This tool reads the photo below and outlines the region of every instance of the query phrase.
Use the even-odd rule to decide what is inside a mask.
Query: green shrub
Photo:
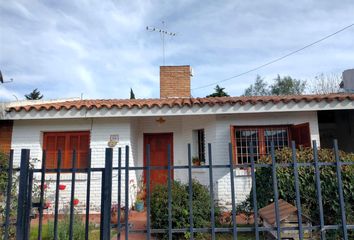
[[[339,198],[336,171],[336,167],[332,166],[320,166],[320,174],[325,224],[336,224],[341,223]],[[315,224],[319,224],[319,214],[315,180],[314,167],[299,167],[299,181],[302,209],[303,213],[309,216]],[[258,209],[263,207],[274,201],[274,197],[272,179],[272,172],[270,168],[256,168],[256,184]],[[346,206],[346,210],[347,224],[354,224],[354,165],[342,167],[342,173],[343,189]],[[295,205],[296,198],[294,186],[293,167],[277,167],[277,174],[279,197]],[[297,161],[303,163],[313,163],[313,150],[308,148],[297,150]],[[276,159],[277,163],[292,163],[292,154],[291,149],[287,148],[276,151]],[[319,162],[335,162],[334,154],[333,150],[325,149],[320,149],[318,152]],[[340,151],[340,157],[341,161],[354,162],[354,154]],[[252,190],[251,194],[244,204],[253,208],[252,199]],[[271,163],[271,157],[264,157],[258,161],[262,163]]]
[[[76,216],[74,217],[73,228],[73,239],[76,240],[84,240],[85,238],[85,225],[80,216]],[[58,240],[64,240],[69,239],[69,215],[62,220],[58,222]],[[53,240],[54,238],[54,222],[52,221],[48,221],[47,223],[43,223],[42,234],[42,239],[45,240]],[[30,239],[33,240],[38,238],[38,227],[36,224],[31,230],[31,234]]]
[[[0,151],[0,170],[1,168],[0,175],[0,222],[4,224],[5,218],[6,194],[7,189],[8,177],[8,170],[7,172],[8,166],[9,156],[6,154]],[[13,223],[15,218],[17,207],[16,188],[17,180],[17,176],[13,175],[12,194],[11,193],[12,197],[10,204],[10,222]],[[9,233],[10,239],[15,237],[15,228],[13,224],[9,226]],[[4,238],[3,237],[4,231],[3,233],[4,229],[2,226],[0,229],[0,239]]]
[[[173,181],[171,189],[172,199],[172,228],[189,228],[189,204],[188,206],[189,189],[188,184],[183,184],[177,181]],[[193,194],[193,218],[194,228],[210,227],[210,210],[211,206],[210,201],[210,196],[208,188],[202,185],[194,179],[192,184]],[[168,229],[168,196],[167,185],[156,185],[151,195],[151,218],[152,228],[159,229]],[[174,239],[186,238],[190,237],[188,232],[183,234],[173,234]],[[215,217],[217,220],[220,210],[216,203],[215,206]],[[165,239],[167,234],[162,234],[158,236]]]

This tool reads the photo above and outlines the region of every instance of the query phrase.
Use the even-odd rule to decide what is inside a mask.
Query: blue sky
[[[84,98],[128,98],[131,86],[138,98],[159,98],[159,67],[162,63],[162,43],[160,34],[146,31],[145,26],[162,27],[161,21],[165,21],[169,31],[176,32],[178,36],[166,38],[166,65],[192,65],[194,72],[191,89],[227,78],[255,67],[330,34],[347,25],[354,23],[354,4],[352,0],[335,1],[331,0],[308,0],[286,1],[282,0],[226,1],[104,1],[71,0],[59,1],[54,0],[40,1],[29,0],[19,1],[0,0],[0,67],[5,79],[14,78],[14,83],[0,85],[0,100],[5,101],[15,100],[15,96],[20,99],[34,88],[38,88],[47,99],[78,97],[83,93]],[[278,73],[309,81],[321,73],[340,73],[345,69],[354,68],[354,27],[300,53],[265,68],[221,84],[229,94],[237,96],[243,93],[244,89],[252,83],[258,73],[270,82]],[[194,97],[202,97],[212,92],[214,87],[208,87],[191,91]]]

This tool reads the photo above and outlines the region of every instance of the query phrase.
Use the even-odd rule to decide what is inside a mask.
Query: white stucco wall
[[[214,164],[218,163],[221,164],[229,162],[228,149],[228,145],[230,141],[230,125],[241,126],[275,125],[298,124],[309,122],[310,128],[311,140],[316,140],[320,147],[319,131],[316,112],[300,112],[298,113],[272,113],[250,114],[238,114],[217,116],[216,121],[216,135],[214,143]],[[224,205],[230,206],[231,201],[230,178],[229,170],[225,169],[218,169],[215,171],[216,187],[215,185],[217,197]],[[236,169],[234,170],[235,180],[235,186],[236,202],[239,203],[245,200],[251,189],[251,179],[247,170]]]
[[[114,149],[113,162],[114,167],[118,167],[118,147],[122,147],[122,166],[125,166],[125,145],[131,146],[131,135],[130,120],[126,118],[108,118],[106,119],[78,119],[56,120],[35,120],[15,121],[13,130],[12,147],[14,150],[14,165],[19,167],[20,161],[20,150],[26,148],[31,150],[30,155],[31,158],[41,159],[42,152],[43,132],[68,131],[91,131],[90,138],[91,136],[90,146],[92,150],[91,167],[104,167],[105,159],[105,150],[111,134],[119,134],[119,142]],[[91,200],[90,205],[93,210],[99,210],[101,191],[101,173],[96,172],[91,174]],[[79,198],[80,202],[79,206],[84,206],[86,197],[86,174],[77,174],[75,197]],[[70,198],[71,186],[71,174],[61,174],[61,184],[66,184],[66,189],[60,192],[60,201],[64,203],[68,203]],[[53,192],[55,188],[55,184],[56,174],[47,174],[46,179],[49,186],[47,197],[49,201],[54,200]],[[117,202],[118,180],[117,171],[113,171],[112,197],[112,203]],[[122,173],[122,196],[124,196],[125,177],[123,170]],[[130,166],[134,166],[134,155],[130,153]],[[135,179],[135,174],[133,171],[129,174],[131,179]],[[35,167],[40,168],[41,163],[37,162]],[[124,197],[121,198],[124,204]]]
[[[198,129],[205,129],[205,144],[212,143],[213,165],[229,164],[228,145],[230,138],[230,125],[244,126],[259,125],[270,125],[310,123],[311,139],[319,141],[319,135],[316,112],[300,112],[298,113],[269,113],[243,114],[192,116],[185,116],[165,117],[165,123],[156,122],[157,117],[110,118],[90,119],[37,120],[19,120],[14,122],[12,145],[14,151],[14,164],[18,166],[20,161],[20,149],[25,148],[31,149],[31,157],[41,159],[42,143],[42,133],[53,131],[91,131],[92,167],[103,167],[105,150],[111,134],[119,134],[119,143],[114,149],[114,155],[113,166],[118,166],[118,147],[122,147],[122,166],[125,166],[125,145],[130,146],[129,166],[143,166],[143,133],[157,133],[172,132],[174,145],[174,165],[187,165],[187,144],[192,142],[192,131]],[[231,201],[230,178],[229,169],[213,169],[215,196],[222,204],[229,206]],[[235,169],[235,185],[236,199],[238,203],[244,200],[249,193],[251,188],[250,177],[246,170]],[[100,173],[96,173],[92,175],[91,190],[91,205],[93,209],[99,210],[101,191],[101,182]],[[77,174],[76,195],[84,208],[86,193],[86,174]],[[209,182],[209,169],[193,169],[193,178],[208,186]],[[69,203],[71,174],[62,174],[62,182],[67,185],[66,190],[60,192],[62,201]],[[117,171],[113,171],[112,204],[117,203]],[[175,170],[174,175],[175,179],[184,182],[188,180],[187,170]],[[143,171],[130,171],[130,178],[136,182]],[[48,174],[47,179],[52,181],[51,189],[54,189],[55,174]],[[124,173],[122,170],[122,201],[124,202]],[[208,165],[208,153],[206,145],[206,162]],[[37,168],[41,166],[38,162]]]

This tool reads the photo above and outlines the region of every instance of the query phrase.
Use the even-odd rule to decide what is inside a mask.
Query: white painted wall
[[[157,117],[123,118],[76,119],[48,120],[19,120],[14,122],[14,126],[12,142],[12,147],[15,151],[14,156],[14,162],[18,167],[20,160],[20,149],[25,148],[31,149],[31,157],[41,159],[42,143],[42,133],[50,131],[75,131],[86,130],[91,131],[92,167],[103,167],[105,150],[111,134],[119,134],[119,143],[114,149],[114,157],[113,166],[118,166],[118,147],[122,147],[122,166],[125,166],[125,145],[130,146],[129,166],[143,166],[143,133],[157,133],[172,132],[174,144],[174,165],[187,165],[187,144],[193,142],[192,132],[196,129],[205,129],[205,142],[212,144],[213,165],[229,163],[228,150],[228,144],[230,140],[230,125],[245,126],[262,125],[296,124],[310,122],[311,139],[319,141],[319,135],[316,112],[302,112],[298,113],[268,113],[240,114],[196,116],[185,116],[165,117],[166,122],[160,123],[156,122]],[[230,180],[229,169],[214,169],[214,186],[216,198],[224,205],[229,206],[231,201]],[[235,184],[236,198],[238,203],[244,200],[250,191],[251,183],[248,173],[244,170],[236,169],[235,174]],[[91,193],[91,209],[99,210],[101,191],[101,184],[100,173],[92,174]],[[84,207],[86,192],[86,174],[77,174],[76,195]],[[198,170],[194,169],[192,174],[195,179],[208,186],[209,182],[209,169]],[[68,185],[65,191],[61,192],[62,200],[69,202],[71,174],[63,174],[61,180]],[[174,175],[176,180],[184,182],[188,180],[187,170],[175,170]],[[117,202],[117,171],[113,171],[113,200],[113,204]],[[141,175],[142,171],[130,171],[130,180],[136,181]],[[122,170],[122,200],[124,203],[124,174]],[[47,179],[53,181],[51,188],[54,189],[55,175],[48,175]],[[130,199],[130,206],[134,198],[135,192],[129,191],[134,195]],[[206,145],[206,159],[208,165],[208,153]],[[41,166],[38,162],[37,168]]]
[[[214,164],[224,164],[229,162],[228,149],[228,145],[230,141],[230,125],[240,126],[275,125],[297,124],[309,122],[310,126],[311,140],[316,140],[320,147],[319,131],[316,112],[301,112],[299,113],[271,113],[249,114],[237,114],[218,116],[216,118],[216,131],[215,143],[213,146],[214,151],[213,152]],[[229,206],[231,202],[230,179],[229,170],[217,169],[215,171],[216,187],[216,197],[220,200],[222,204]],[[235,184],[236,202],[239,203],[245,200],[251,189],[251,179],[247,170],[235,169]]]
[[[118,166],[118,147],[122,147],[122,165],[125,166],[125,145],[131,146],[131,135],[130,120],[126,118],[108,118],[106,119],[78,119],[56,120],[33,120],[15,121],[13,130],[12,147],[14,150],[14,165],[19,167],[20,161],[20,150],[26,148],[31,150],[31,158],[41,159],[43,136],[43,132],[64,131],[91,131],[91,139],[90,146],[92,150],[91,167],[104,167],[105,159],[105,150],[111,134],[119,134],[119,142],[114,149],[113,162],[113,166]],[[91,206],[93,210],[99,210],[101,191],[101,173],[92,173],[91,180]],[[79,198],[82,206],[84,206],[86,197],[86,174],[77,174],[77,179],[75,196]],[[61,174],[61,183],[67,185],[66,189],[60,192],[62,202],[69,202],[71,189],[71,174]],[[50,183],[47,196],[51,200],[55,186],[56,174],[47,174],[46,180]],[[117,182],[117,171],[113,171],[113,182],[112,203],[117,203],[117,193],[118,189]],[[122,171],[122,196],[124,196],[124,188],[125,184],[124,171]],[[130,166],[134,166],[134,155],[130,154]],[[135,179],[135,173],[131,171],[130,178]],[[40,168],[41,163],[37,162],[35,167]],[[124,197],[121,198],[124,204]]]

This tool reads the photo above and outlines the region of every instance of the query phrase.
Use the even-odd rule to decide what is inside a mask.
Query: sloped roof
[[[297,208],[289,203],[282,199],[280,199],[278,200],[279,210],[279,217],[280,221],[284,220],[285,219],[289,216],[297,211]],[[275,207],[275,203],[272,203],[259,210],[259,214],[262,219],[271,224],[273,224],[276,222]]]
[[[328,102],[337,101],[343,101],[347,100],[354,101],[354,94],[342,93],[337,94],[315,95],[301,95],[279,96],[266,96],[244,97],[226,97],[204,98],[176,98],[154,99],[107,99],[85,100],[78,100],[55,102],[16,106],[10,107],[6,110],[15,112],[24,111],[29,111],[33,110],[37,111],[46,110],[46,111],[53,110],[60,110],[64,109],[66,110],[75,109],[79,110],[84,109],[99,109],[126,108],[130,109],[135,108],[141,109],[143,108],[182,107],[187,106],[189,107],[210,105],[208,106],[220,105],[220,106],[228,104],[233,105],[238,104],[242,105],[249,104],[255,105],[258,104],[275,103],[273,104],[282,103],[299,102],[303,101],[308,102],[319,102],[324,101]]]

